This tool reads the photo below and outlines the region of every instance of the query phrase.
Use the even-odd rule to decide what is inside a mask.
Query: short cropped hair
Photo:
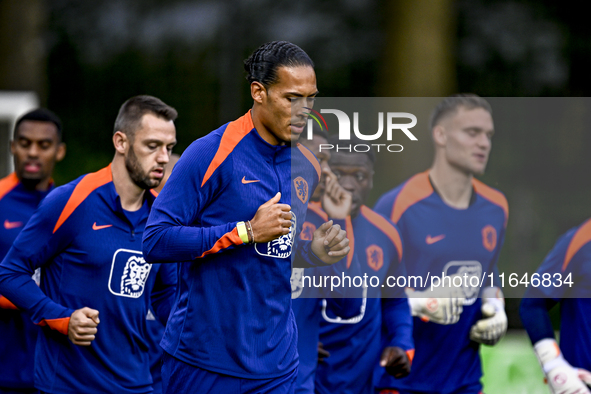
[[[45,108],[40,108],[30,111],[23,115],[16,121],[13,134],[13,138],[16,139],[17,137],[19,127],[23,121],[37,121],[53,123],[56,126],[57,130],[58,141],[61,142],[62,138],[62,124],[60,118],[56,114],[49,110]]]
[[[251,83],[257,81],[267,88],[277,82],[277,71],[279,67],[286,67],[309,66],[314,68],[314,64],[310,57],[298,46],[292,43],[285,41],[274,41],[262,45],[253,52],[244,62],[244,68],[247,74],[246,79]]]
[[[147,95],[139,95],[131,98],[124,102],[120,109],[115,122],[113,134],[118,131],[125,133],[132,141],[136,132],[141,125],[141,120],[145,114],[151,114],[168,121],[173,121],[177,118],[178,114],[176,110],[159,99],[155,97]]]
[[[480,108],[484,109],[492,115],[492,109],[489,103],[483,98],[475,94],[457,94],[445,98],[436,106],[431,115],[429,125],[430,130],[431,130],[440,123],[442,119],[457,112],[460,107],[463,107],[469,110]]]

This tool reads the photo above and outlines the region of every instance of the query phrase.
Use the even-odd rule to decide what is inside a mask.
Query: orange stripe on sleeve
[[[347,216],[346,220],[346,231],[347,235],[346,235],[349,240],[349,243],[350,251],[347,256],[347,269],[349,269],[351,265],[354,254],[355,248],[355,240],[353,228],[351,218],[350,216]]]
[[[414,358],[415,353],[415,349],[411,349],[406,351],[406,354],[409,359],[411,365]]]
[[[312,152],[305,147],[299,143],[296,144],[298,148],[302,153],[313,165],[317,172],[318,178],[319,180],[321,176],[321,168],[317,158],[316,157]]]
[[[16,187],[19,183],[18,176],[17,178],[16,173],[13,172],[4,178],[0,180],[0,200],[7,194]]]
[[[433,189],[429,181],[428,175],[428,171],[425,171],[414,176],[405,184],[395,200],[391,216],[391,220],[396,224],[404,212],[413,205],[422,200],[428,197],[433,193]]]
[[[397,249],[399,261],[402,262],[403,250],[401,238],[398,232],[395,227],[390,224],[384,217],[373,211],[366,206],[361,206],[361,212],[366,219],[371,223],[381,230],[384,234],[388,236]]]
[[[40,322],[36,324],[43,326],[47,325],[48,326],[52,329],[57,331],[65,335],[68,335],[68,329],[70,318],[71,317],[64,317],[66,318],[50,319],[44,319]]]
[[[210,250],[206,251],[200,256],[196,258],[201,258],[207,255],[216,253],[222,249],[227,248],[232,245],[240,245],[244,243],[238,234],[236,226],[232,231],[225,234],[218,240]]]
[[[576,232],[571,240],[566,252],[565,259],[562,266],[562,271],[564,272],[572,259],[577,252],[586,244],[591,240],[591,219],[582,225]]]
[[[8,309],[17,310],[18,308],[10,301],[5,297],[4,296],[0,296],[0,309]]]
[[[86,175],[76,186],[60,215],[52,232],[55,233],[80,204],[97,188],[112,181],[111,164],[108,166],[94,173]]]
[[[229,155],[238,144],[254,127],[251,115],[251,109],[245,115],[234,121],[228,124],[223,134],[217,151],[204,176],[201,186],[202,188],[215,171]]]
[[[508,203],[504,195],[499,191],[495,189],[488,186],[482,182],[476,179],[472,179],[472,183],[475,190],[479,195],[502,208],[505,214],[505,227],[507,224],[509,212]]]
[[[324,220],[325,222],[329,220],[327,214],[323,211],[320,203],[315,202],[311,202],[308,204],[308,208]]]

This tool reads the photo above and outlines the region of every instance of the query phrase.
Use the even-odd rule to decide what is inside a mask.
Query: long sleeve
[[[73,238],[75,229],[67,225],[62,226],[54,232],[54,227],[69,195],[72,189],[65,188],[51,193],[42,203],[15,241],[12,247],[0,265],[0,293],[30,316],[35,324],[46,325],[66,335],[69,319],[74,310],[63,306],[55,302],[45,295],[32,278],[34,270],[51,262],[69,242]]]
[[[165,326],[171,312],[175,297],[178,280],[177,266],[173,264],[162,264],[159,268],[155,283],[151,295],[151,303],[157,319]]]
[[[414,348],[413,333],[413,327],[412,318],[409,307],[407,298],[384,298],[382,301],[382,315],[383,323],[386,329],[387,340],[388,346],[396,346],[406,350],[410,350]]]
[[[534,344],[543,339],[548,338],[554,339],[554,333],[548,310],[549,311],[557,302],[551,299],[539,298],[523,298],[520,307],[520,315],[523,325],[527,332],[532,344]]]
[[[143,239],[143,252],[147,261],[153,263],[162,263],[190,261],[211,254],[230,249],[243,243],[236,230],[237,222],[248,218],[238,218],[233,222],[214,225],[201,225],[203,212],[208,206],[223,190],[232,175],[232,160],[229,156],[212,173],[208,174],[209,165],[213,159],[217,148],[212,135],[194,142],[185,152],[176,165],[167,183],[153,205],[146,227]]]

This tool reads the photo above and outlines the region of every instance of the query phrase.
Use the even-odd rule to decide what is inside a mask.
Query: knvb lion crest
[[[151,268],[151,265],[146,263],[143,257],[132,256],[128,260],[121,279],[121,288],[123,293],[133,297],[136,296],[140,296],[144,289],[146,280]]]
[[[133,298],[138,298],[142,296],[152,265],[147,263],[143,257],[141,252],[137,251],[123,249],[119,249],[114,253],[108,286],[111,293],[115,295]]]
[[[497,244],[497,233],[495,228],[491,225],[486,225],[482,230],[482,236],[483,244],[484,248],[490,252],[493,252]]]
[[[255,243],[255,249],[259,255],[271,257],[282,258],[287,258],[291,256],[292,248],[294,240],[294,236],[296,231],[296,223],[297,223],[295,214],[292,212],[291,226],[288,233],[276,239],[265,244],[261,243]]]
[[[374,271],[378,271],[382,268],[383,264],[384,257],[383,256],[383,252],[382,248],[374,244],[373,244],[366,248],[367,262],[368,266],[374,270]]]
[[[301,202],[305,204],[307,202],[308,198],[308,185],[307,181],[303,178],[302,177],[298,177],[294,179],[294,183],[296,194],[298,198]]]

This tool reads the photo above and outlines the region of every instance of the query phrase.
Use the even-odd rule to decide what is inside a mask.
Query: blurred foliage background
[[[319,89],[324,97],[440,97],[459,92],[473,92],[486,97],[589,96],[591,92],[591,27],[581,5],[571,0],[557,2],[546,0],[310,0],[288,1],[264,0],[227,0],[223,1],[151,0],[0,0],[0,90],[31,90],[37,92],[42,103],[62,117],[68,151],[66,159],[56,168],[55,179],[59,185],[108,164],[113,154],[111,136],[114,120],[121,102],[136,94],[152,94],[178,109],[178,154],[195,139],[244,113],[252,105],[241,62],[261,43],[273,40],[290,40],[305,49],[315,62]],[[558,123],[553,133],[540,134],[539,128],[524,123],[515,128],[510,117],[498,120],[489,170],[483,180],[507,194],[511,212],[505,245],[499,267],[508,272],[534,271],[560,234],[591,216],[591,182],[587,180],[590,144],[587,109],[582,107],[575,121]],[[427,132],[422,142],[421,154],[400,156],[374,193],[383,192],[430,165],[431,151]],[[519,326],[516,300],[507,301],[512,326]],[[540,122],[549,121],[546,114],[540,114]]]

